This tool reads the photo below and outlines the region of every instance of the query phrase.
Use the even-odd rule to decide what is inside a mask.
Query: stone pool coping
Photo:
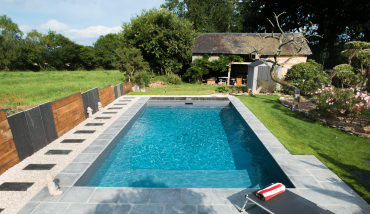
[[[61,196],[49,196],[46,187],[39,191],[18,213],[45,213],[51,210],[54,214],[61,213],[106,213],[110,211],[115,211],[121,213],[177,213],[181,211],[185,213],[238,213],[238,209],[243,205],[243,195],[256,189],[233,189],[193,188],[176,189],[144,188],[84,187],[78,187],[73,185],[119,132],[146,102],[150,97],[142,97],[137,101],[117,119],[66,167],[55,177],[59,181],[59,185],[64,192]],[[252,130],[288,177],[296,187],[290,190],[336,213],[370,213],[370,206],[314,156],[306,155],[302,156],[291,155],[276,138],[238,98],[227,96],[240,114],[250,126]],[[264,213],[260,208],[254,208],[250,210],[257,213]],[[199,96],[186,96],[190,98]]]

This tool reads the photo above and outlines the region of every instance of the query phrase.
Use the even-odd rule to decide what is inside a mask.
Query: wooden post
[[[228,66],[228,74],[227,85],[229,85],[230,81],[231,65],[231,61]]]

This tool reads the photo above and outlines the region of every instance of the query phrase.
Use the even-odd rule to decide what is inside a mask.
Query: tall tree
[[[240,14],[240,5],[239,0],[166,0],[165,4],[160,6],[176,13],[179,17],[187,19],[193,23],[194,28],[199,32],[209,33],[218,32],[240,32],[242,20]]]
[[[309,21],[315,24],[315,28],[307,32],[309,35],[314,34],[322,35],[322,39],[314,38],[310,39],[310,46],[314,54],[312,58],[319,62],[320,58],[320,52],[330,52],[330,57],[325,62],[326,67],[332,67],[338,63],[340,49],[345,42],[362,39],[360,40],[370,41],[370,0],[360,4],[356,1],[352,0],[341,0],[333,2],[329,1],[314,0],[310,1],[299,1],[291,0],[281,1],[267,0],[255,1],[243,0],[241,4],[243,5],[243,32],[257,32],[270,31],[272,28],[266,20],[274,11],[277,15],[285,11],[287,16],[281,17],[282,27],[287,31],[296,31],[301,27],[305,26],[306,28],[310,25]]]
[[[21,43],[23,34],[21,30],[19,29],[17,24],[13,23],[12,20],[5,15],[1,16],[0,17],[0,31],[1,29],[0,36],[0,67],[2,67],[6,70],[9,70],[9,65],[13,62],[20,56],[21,52]]]
[[[144,58],[155,72],[160,73],[172,73],[170,72],[178,73],[184,65],[189,64],[191,60],[191,52],[195,38],[197,37],[197,33],[192,29],[192,25],[188,20],[179,18],[176,14],[163,9],[162,10],[152,9],[148,11],[142,11],[142,14],[131,19],[131,22],[123,24],[123,37],[126,43],[141,50]]]
[[[110,69],[114,68],[113,64],[115,61],[117,56],[115,50],[120,47],[123,47],[124,43],[123,42],[122,37],[117,34],[116,34],[111,33],[104,36],[103,35],[99,37],[97,41],[93,44],[94,48],[95,61],[99,67],[100,66],[101,66],[106,69]]]
[[[149,68],[149,67],[148,63],[144,61],[143,57],[142,57],[140,49],[129,47],[127,48],[118,48],[116,49],[117,59],[115,63],[115,65],[119,70],[120,72],[127,73],[127,74],[129,78],[129,82],[131,82],[131,78],[133,77],[135,73],[142,72],[146,72]]]
[[[22,49],[23,61],[26,61],[23,63],[28,65],[26,66],[32,68],[34,64],[38,65],[42,71],[44,68],[45,62],[45,56],[46,46],[42,39],[44,35],[41,33],[37,32],[37,30],[33,29],[32,31],[28,32],[26,37],[23,41]]]

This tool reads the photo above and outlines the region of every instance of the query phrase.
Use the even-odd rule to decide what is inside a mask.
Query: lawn
[[[6,96],[10,93],[23,96],[27,94],[25,101],[22,105],[27,106],[32,106],[46,102],[56,100],[80,91],[83,92],[96,87],[100,89],[110,85],[115,85],[120,83],[123,77],[124,76],[118,70],[114,71],[69,71],[47,72],[0,72],[0,97]]]
[[[370,160],[370,139],[361,138],[348,134],[342,132],[336,129],[329,128],[325,125],[306,118],[301,114],[287,109],[278,102],[279,96],[259,96],[237,96],[279,140],[293,155],[314,155],[343,180],[370,204],[370,185],[364,183],[350,173],[350,171],[360,171],[370,177],[370,165],[364,162],[364,160]]]
[[[215,91],[218,86],[219,85],[203,85],[197,84],[183,83],[179,85],[171,85],[152,87],[148,87],[146,88],[146,92],[131,92],[128,94],[133,95],[185,95],[210,95],[216,93]],[[239,86],[235,88],[237,89],[235,90],[241,90],[246,86]],[[232,86],[228,86],[229,89],[231,93],[231,90]]]

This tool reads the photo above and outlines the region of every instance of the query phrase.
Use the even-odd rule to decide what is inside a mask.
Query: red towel
[[[284,185],[280,183],[275,183],[256,192],[256,196],[265,201],[266,201],[275,196],[284,192],[286,189]]]

